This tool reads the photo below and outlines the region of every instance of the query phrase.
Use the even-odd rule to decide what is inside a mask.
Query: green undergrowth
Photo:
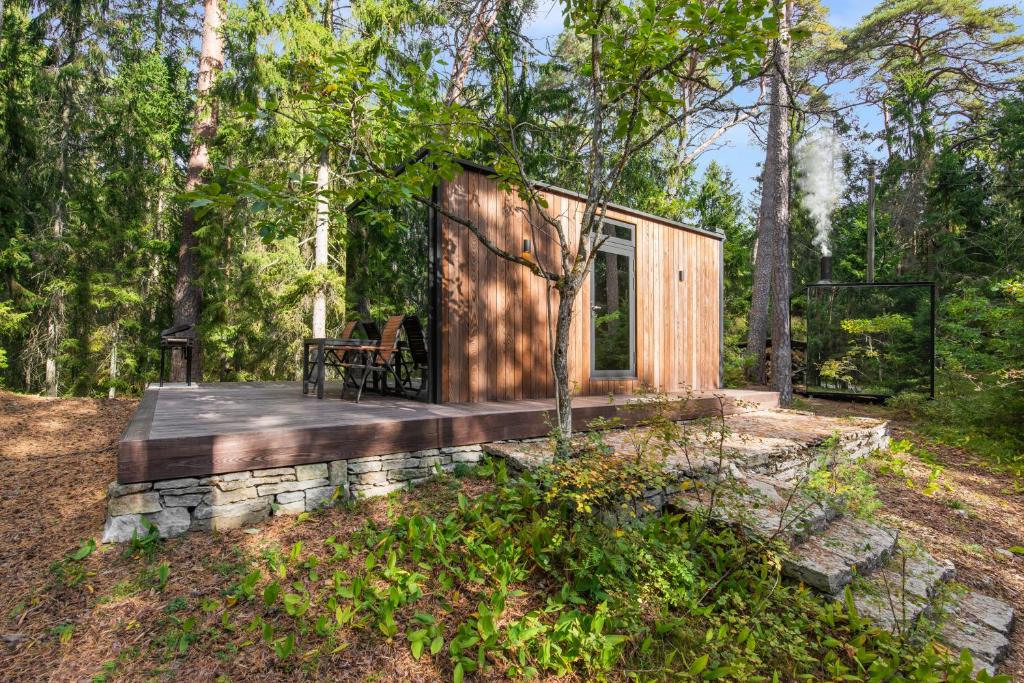
[[[288,547],[267,546],[224,573],[221,594],[194,599],[170,598],[162,614],[162,636],[151,645],[166,666],[198,649],[228,661],[247,648],[264,648],[273,667],[289,675],[323,676],[344,663],[347,647],[406,647],[412,660],[455,682],[481,675],[525,679],[566,675],[575,680],[732,680],[755,681],[828,680],[919,681],[972,681],[970,660],[949,659],[937,646],[894,636],[870,626],[845,604],[827,604],[802,586],[781,581],[779,556],[772,550],[698,517],[650,513],[618,528],[605,524],[597,514],[581,514],[582,505],[600,505],[619,467],[638,467],[634,458],[609,459],[596,450],[533,477],[511,480],[501,464],[486,463],[472,475],[492,479],[489,492],[467,498],[456,478],[447,482],[453,503],[444,512],[406,515],[401,495],[392,500],[386,524],[368,521],[350,536],[303,537]],[[360,514],[358,508],[326,510],[325,515]]]

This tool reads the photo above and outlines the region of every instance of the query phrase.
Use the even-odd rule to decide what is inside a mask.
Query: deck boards
[[[423,449],[474,444],[503,439],[541,436],[548,432],[554,402],[548,399],[471,403],[437,404],[371,396],[358,403],[338,398],[340,386],[329,383],[324,401],[302,393],[298,382],[272,382],[264,383],[213,383],[190,389],[173,387],[148,388],[119,445],[118,478],[121,483],[206,475]],[[596,417],[613,417],[628,400],[627,396],[574,398],[574,420],[579,428]],[[744,401],[760,406],[777,405],[776,393],[719,389],[731,402]],[[715,413],[717,400],[707,391],[688,404],[686,418]]]

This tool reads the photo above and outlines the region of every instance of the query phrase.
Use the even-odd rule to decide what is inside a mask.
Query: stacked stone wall
[[[152,523],[162,537],[173,537],[189,531],[225,530],[248,526],[272,515],[291,515],[317,510],[340,499],[380,496],[423,482],[440,472],[451,472],[461,463],[471,464],[480,461],[482,446],[474,445],[416,451],[258,470],[250,470],[197,478],[182,478],[130,484],[111,483],[108,489],[108,510],[103,542],[121,542],[146,533],[145,519]]]

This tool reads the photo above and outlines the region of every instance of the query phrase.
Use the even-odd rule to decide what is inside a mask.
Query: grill
[[[195,333],[194,326],[190,324],[183,324],[173,326],[164,330],[160,334],[160,386],[163,386],[165,379],[165,354],[170,349],[173,359],[173,350],[177,348],[184,356],[186,367],[186,379],[187,385],[191,386],[193,349],[195,344]]]

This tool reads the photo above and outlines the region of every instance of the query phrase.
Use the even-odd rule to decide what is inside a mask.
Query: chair
[[[401,387],[410,391],[416,396],[424,389],[428,381],[429,359],[426,337],[419,316],[409,315],[404,319],[403,328],[405,339],[405,349],[409,354],[403,353],[397,368]],[[419,384],[414,387],[414,374],[419,371]]]
[[[345,363],[351,361],[350,348],[372,343],[379,338],[379,329],[373,320],[361,320],[355,319],[348,322],[339,337],[319,339],[313,338],[304,340],[303,365],[303,394],[307,394],[310,383],[316,385],[318,398],[323,398],[326,368],[330,367],[345,371]],[[362,331],[366,338],[355,337],[357,330]],[[352,380],[352,387],[358,387],[358,383]],[[351,379],[346,372],[344,381]]]
[[[358,383],[357,403],[359,402],[368,377],[372,374],[381,378],[382,384],[386,389],[388,376],[395,378],[397,392],[404,396],[401,379],[396,366],[400,362],[398,338],[406,316],[396,315],[389,318],[381,332],[380,340],[375,344],[354,345],[346,347],[346,360],[340,364],[345,368],[346,376],[342,391],[348,384],[352,371],[361,370],[362,374]]]

